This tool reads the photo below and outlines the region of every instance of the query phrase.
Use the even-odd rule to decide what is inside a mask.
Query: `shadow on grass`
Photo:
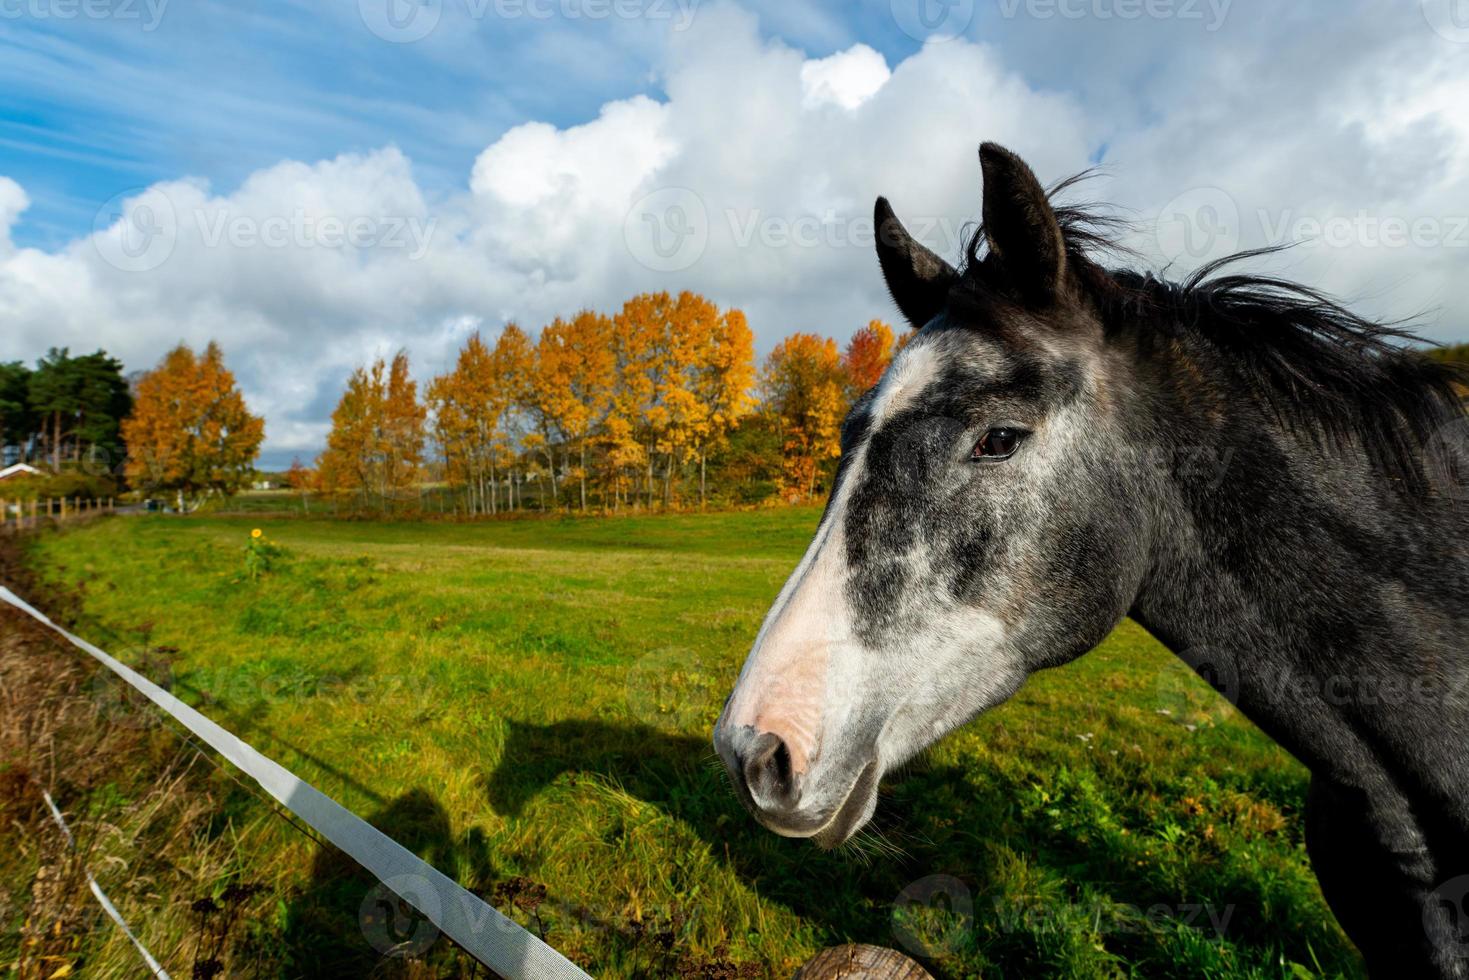
[[[1278,976],[1280,954],[1307,964],[1324,952],[1339,963],[1351,964],[1350,950],[1311,948],[1309,933],[1322,934],[1306,906],[1281,912],[1281,898],[1246,854],[1236,861],[1226,854],[1193,865],[1186,880],[1169,879],[1146,855],[1148,833],[1114,837],[1056,826],[1053,808],[1027,805],[1015,776],[918,761],[898,780],[883,786],[877,823],[885,822],[884,810],[903,817],[875,842],[824,853],[806,841],[785,839],[760,829],[737,802],[707,739],[672,734],[645,725],[574,719],[544,725],[510,720],[501,765],[484,781],[490,804],[505,817],[521,817],[532,799],[553,785],[586,776],[625,792],[676,819],[706,843],[711,854],[762,897],[784,906],[813,928],[822,945],[853,941],[898,946],[893,907],[901,892],[927,876],[949,874],[963,881],[974,913],[958,946],[941,951],[960,960],[924,959],[941,976],[980,967],[1028,972],[1041,964],[1066,972],[1077,954],[1151,965],[1163,975]],[[1204,915],[1188,921],[1189,905],[1206,903],[1230,912],[1228,932],[1215,931]],[[1136,912],[1167,906],[1171,917],[1161,929],[1137,921]],[[1112,925],[1099,925],[1098,915],[1116,915]],[[1114,820],[1110,809],[1092,827]]]
[[[473,976],[477,970],[473,960],[439,937],[433,925],[395,898],[374,876],[333,846],[323,845],[314,859],[309,883],[287,908],[285,935],[288,958],[296,977],[384,977],[424,975],[418,961],[428,960],[432,976]],[[474,889],[483,889],[497,877],[479,831],[456,839],[447,812],[426,790],[416,789],[403,794],[366,817],[368,822],[434,867],[453,877],[457,869],[468,875]]]
[[[501,765],[485,779],[486,794],[495,810],[506,817],[521,817],[530,801],[553,784],[582,776],[599,779],[675,818],[705,842],[713,855],[765,898],[781,904],[817,928],[825,941],[891,942],[891,903],[911,878],[929,874],[916,853],[907,857],[888,853],[879,861],[857,847],[824,853],[807,841],[782,838],[758,827],[737,801],[708,740],[672,734],[644,725],[572,719],[545,725],[510,720]]]
[[[894,903],[905,888],[932,875],[950,874],[962,881],[973,913],[936,957],[923,957],[938,976],[1071,974],[1130,963],[1158,976],[1281,976],[1280,953],[1297,962],[1311,962],[1310,935],[1320,924],[1298,914],[1246,853],[1191,863],[1180,881],[1144,858],[1151,832],[1111,837],[1099,833],[1123,798],[1122,791],[1098,804],[1108,812],[1069,829],[1057,825],[1056,809],[1025,804],[1019,775],[919,763],[883,791],[883,807],[919,831],[891,828],[897,848],[821,852],[807,842],[781,838],[758,828],[734,798],[706,740],[640,725],[580,719],[543,724],[508,721],[502,761],[483,783],[489,803],[502,816],[523,819],[536,797],[584,778],[643,800],[705,843],[710,856],[762,897],[797,915],[819,946],[851,941],[903,946],[894,928]],[[700,914],[701,870],[677,860],[655,872],[672,877],[672,893],[691,896],[666,908],[645,905],[637,923],[624,917],[616,879],[597,889],[610,903],[602,909],[572,908],[560,893],[554,866],[519,868],[539,881],[515,873],[516,858],[499,854],[477,830],[456,836],[446,813],[431,794],[419,788],[393,800],[367,818],[380,830],[507,913],[513,904],[553,946],[569,942],[591,961],[635,975],[735,976],[766,967],[709,961],[687,970],[676,941],[684,922]],[[310,884],[287,909],[287,949],[296,976],[408,976],[405,960],[383,956],[388,950],[419,956],[436,976],[473,976],[473,963],[445,940],[423,942],[425,923],[398,906],[372,876],[329,847],[313,863]],[[1203,920],[1153,929],[1124,914],[1108,925],[1097,917],[1186,901],[1228,906],[1233,916],[1223,945]],[[1349,951],[1323,948],[1318,937],[1314,951],[1349,973]],[[1064,793],[1068,775],[1060,771],[1047,781],[1052,793]],[[728,922],[715,933],[758,928],[754,923]],[[1068,811],[1084,809],[1078,799],[1058,802]],[[626,869],[634,882],[651,869]],[[607,862],[606,875],[622,874],[615,861]],[[774,936],[778,948],[795,937]]]

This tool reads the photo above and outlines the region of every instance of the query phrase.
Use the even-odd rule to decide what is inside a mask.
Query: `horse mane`
[[[1052,205],[1065,240],[1068,265],[1099,313],[1108,336],[1127,330],[1135,334],[1143,350],[1173,345],[1214,352],[1208,362],[1224,365],[1280,424],[1334,450],[1358,443],[1380,469],[1419,492],[1427,488],[1422,456],[1429,441],[1447,425],[1466,416],[1465,386],[1469,384],[1469,368],[1427,356],[1434,345],[1413,333],[1411,321],[1377,322],[1362,317],[1316,289],[1281,278],[1229,271],[1233,265],[1289,248],[1288,244],[1241,251],[1209,262],[1179,282],[1148,272],[1104,267],[1096,256],[1105,253],[1137,259],[1137,253],[1119,242],[1118,235],[1129,223],[1092,205]],[[978,287],[986,277],[983,225],[969,237],[961,274]],[[1050,188],[1051,199],[1094,174],[1088,170]]]

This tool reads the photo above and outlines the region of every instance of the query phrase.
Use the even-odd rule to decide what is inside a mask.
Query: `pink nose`
[[[763,815],[776,818],[793,812],[799,797],[799,777],[793,770],[791,754],[785,741],[774,732],[758,732],[751,726],[721,726],[716,730],[715,744],[741,796]]]

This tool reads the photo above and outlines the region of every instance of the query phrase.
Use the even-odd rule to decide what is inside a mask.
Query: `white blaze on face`
[[[864,652],[852,629],[853,618],[845,595],[846,567],[844,528],[847,505],[854,486],[861,482],[866,450],[865,442],[850,462],[808,550],[769,611],[725,711],[722,724],[775,733],[785,742],[794,773],[809,772],[820,752],[823,732],[849,717],[862,694],[860,659]],[[936,370],[938,359],[932,338],[922,338],[898,353],[870,402],[871,427],[877,427],[923,389]]]

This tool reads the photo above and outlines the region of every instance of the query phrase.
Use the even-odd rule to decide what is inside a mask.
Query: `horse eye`
[[[988,430],[972,450],[972,458],[978,460],[1003,460],[1009,458],[1018,448],[1025,434],[1022,430],[1002,427]]]

